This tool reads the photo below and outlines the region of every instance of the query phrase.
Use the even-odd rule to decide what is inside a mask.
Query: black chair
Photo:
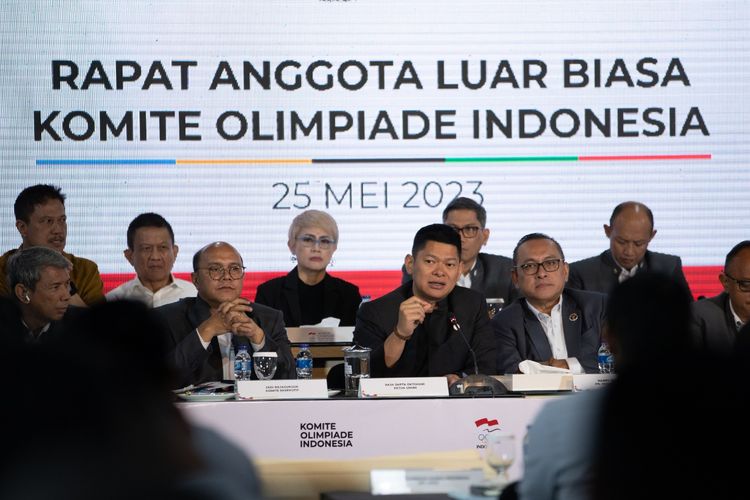
[[[344,362],[335,365],[330,368],[327,374],[326,378],[327,382],[327,386],[329,390],[345,390],[344,373]]]

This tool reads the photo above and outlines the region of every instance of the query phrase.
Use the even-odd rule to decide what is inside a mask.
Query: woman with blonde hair
[[[269,280],[258,286],[255,302],[281,310],[287,327],[318,324],[324,318],[332,317],[339,318],[341,326],[354,326],[356,314],[361,298],[358,287],[350,283],[330,275],[326,270],[337,247],[339,236],[337,224],[329,214],[318,210],[308,210],[296,216],[289,227],[288,247],[298,265],[287,275]]]

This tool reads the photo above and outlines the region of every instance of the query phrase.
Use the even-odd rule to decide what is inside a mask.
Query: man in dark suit
[[[406,256],[405,265],[413,280],[380,298],[363,304],[359,309],[353,338],[357,344],[371,348],[371,377],[447,376],[449,385],[456,381],[462,373],[474,373],[474,365],[468,343],[476,354],[479,373],[489,374],[494,371],[495,349],[485,301],[480,293],[455,285],[461,269],[461,239],[454,229],[444,224],[434,224],[421,228],[415,235],[411,254]],[[458,324],[461,331],[454,329],[453,324]]]
[[[37,246],[17,251],[9,258],[7,268],[9,288],[11,292],[11,298],[0,303],[0,332],[7,340],[25,342],[45,342],[60,336],[65,329],[66,321],[76,314],[78,308],[70,306],[71,296],[70,289],[71,285],[70,274],[73,264],[59,252],[45,247]]]
[[[519,362],[530,360],[555,367],[569,369],[574,373],[598,373],[597,356],[605,314],[605,295],[595,292],[565,289],[569,271],[562,249],[554,239],[541,233],[531,233],[520,239],[514,251],[512,279],[521,292],[523,297],[498,313],[492,320],[497,346],[497,373],[519,373]]]
[[[512,260],[508,257],[480,252],[481,248],[487,244],[490,234],[490,229],[486,227],[487,216],[485,208],[472,199],[464,197],[460,197],[455,199],[447,205],[442,214],[443,223],[448,225],[458,232],[461,238],[461,253],[462,271],[458,279],[458,285],[481,292],[487,298],[498,298],[503,300],[503,304],[507,305],[518,295],[511,281]],[[405,267],[402,267],[402,283],[406,284],[411,278]]]
[[[230,364],[232,345],[249,343],[252,351],[268,351],[278,353],[278,366],[274,379],[295,378],[292,355],[281,312],[263,305],[253,303],[241,297],[244,273],[242,258],[234,247],[225,242],[216,242],[205,246],[194,255],[192,279],[198,291],[198,297],[185,299],[154,309],[163,320],[169,357],[178,372],[178,386],[233,378],[233,368]]]
[[[610,241],[610,249],[598,255],[570,264],[570,278],[567,287],[572,288],[608,293],[618,284],[639,272],[649,271],[665,274],[680,282],[689,290],[688,284],[684,275],[680,257],[649,251],[647,246],[656,234],[652,210],[639,202],[629,201],[620,204],[613,210],[609,224],[604,224],[604,233]]]
[[[711,350],[726,353],[732,350],[736,341],[738,332],[750,320],[750,240],[746,240],[736,244],[726,256],[724,269],[719,275],[719,279],[725,291],[715,297],[699,300],[693,304],[693,332],[699,344]]]

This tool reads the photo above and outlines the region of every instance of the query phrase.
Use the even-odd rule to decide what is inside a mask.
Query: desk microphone
[[[448,319],[452,329],[460,335],[467,347],[472,357],[474,368],[474,374],[467,375],[453,383],[449,388],[450,395],[492,396],[505,394],[508,392],[506,387],[498,380],[489,376],[479,374],[478,364],[475,352],[464,333],[454,313],[450,311]]]

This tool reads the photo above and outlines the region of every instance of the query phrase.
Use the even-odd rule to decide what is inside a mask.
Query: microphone
[[[477,360],[475,352],[464,333],[454,313],[450,312],[448,316],[448,320],[453,330],[460,335],[467,347],[471,355],[474,367],[474,374],[467,375],[453,383],[449,388],[449,394],[453,396],[459,395],[476,396],[493,396],[507,394],[508,390],[501,382],[494,378],[489,376],[480,374]]]
[[[463,332],[463,331],[454,313],[450,312],[449,315],[449,322],[454,331],[460,334],[460,335],[467,347],[472,357],[474,368],[474,374],[479,375],[478,365],[475,351],[471,346]]]

